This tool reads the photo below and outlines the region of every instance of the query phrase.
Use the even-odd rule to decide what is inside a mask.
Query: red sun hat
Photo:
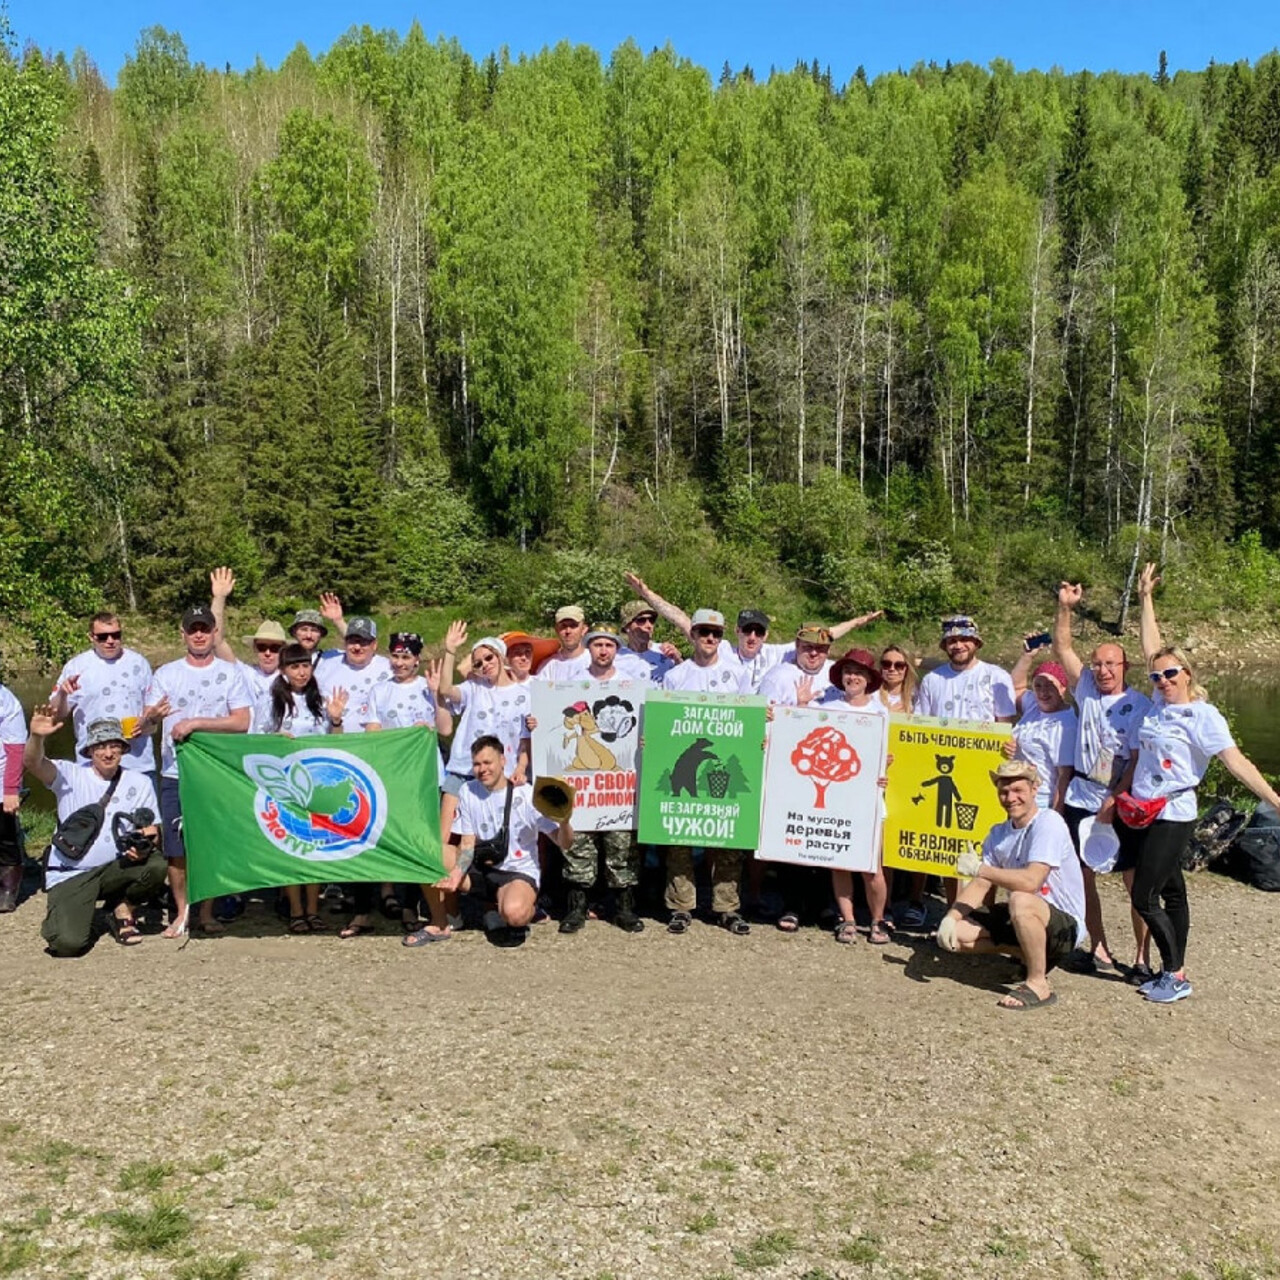
[[[836,688],[843,691],[843,680],[845,672],[852,668],[859,670],[866,679],[866,688],[868,693],[874,693],[880,688],[882,681],[877,669],[878,660],[868,649],[854,648],[845,653],[841,658],[832,665],[829,674],[830,683]]]
[[[1068,689],[1068,679],[1066,671],[1062,665],[1053,661],[1046,661],[1035,668],[1031,677],[1032,681],[1040,677],[1044,677],[1051,681],[1057,688],[1060,694],[1065,695]]]

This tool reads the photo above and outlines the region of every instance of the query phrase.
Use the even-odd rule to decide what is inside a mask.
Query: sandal
[[[394,893],[389,893],[382,898],[380,908],[382,915],[389,920],[396,920],[400,918],[402,913],[402,908],[399,900]]]
[[[851,945],[857,941],[857,929],[854,921],[841,921],[834,930],[835,941],[840,944]]]
[[[339,939],[348,939],[376,933],[375,925],[366,923],[358,924],[353,921],[338,932]]]
[[[789,934],[795,933],[799,928],[799,920],[797,915],[793,912],[786,912],[777,919],[776,926],[779,931]]]
[[[402,940],[402,945],[406,947],[417,948],[438,942],[450,940],[453,936],[453,930],[447,927],[444,931],[433,932],[431,925],[427,925],[406,935]]]
[[[667,926],[667,931],[672,934],[683,934],[688,930],[692,922],[692,914],[686,911],[673,911]]]
[[[188,935],[188,916],[185,910],[162,931],[162,936],[167,939],[174,939]]]
[[[750,931],[750,923],[737,912],[726,912],[720,914],[717,919],[717,924],[733,935],[740,936],[748,935]]]
[[[1014,1012],[1020,1012],[1053,1005],[1057,1003],[1057,995],[1053,991],[1046,997],[1041,997],[1031,988],[1025,982],[1016,986],[997,1002],[997,1008]],[[1018,1003],[1010,1003],[1011,999]]]
[[[109,927],[114,940],[122,946],[135,946],[143,942],[143,936],[133,916],[119,917],[112,915],[109,919]]]
[[[311,931],[316,932],[323,932],[327,930],[328,926],[319,914],[308,914],[305,919]]]
[[[872,945],[883,945],[891,942],[891,928],[886,920],[881,919],[873,922],[869,931],[868,940]]]
[[[299,935],[309,933],[313,930],[307,916],[290,916],[288,928],[290,933]]]

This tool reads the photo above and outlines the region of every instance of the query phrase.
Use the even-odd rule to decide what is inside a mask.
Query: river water
[[[1203,678],[1211,699],[1231,720],[1238,744],[1264,773],[1274,776],[1280,773],[1280,666],[1207,674]],[[23,673],[8,684],[29,715],[33,706],[48,696],[51,678]],[[70,757],[74,749],[69,724],[46,745],[51,757]],[[33,784],[27,804],[41,810],[52,809],[52,797],[45,787]]]

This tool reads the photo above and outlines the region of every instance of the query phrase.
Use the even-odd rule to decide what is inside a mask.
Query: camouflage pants
[[[569,850],[564,852],[564,879],[568,884],[583,888],[589,887],[596,882],[598,862],[603,860],[606,883],[612,889],[635,887],[639,880],[640,854],[632,831],[609,831],[605,832],[584,832],[576,835]]]
[[[712,910],[717,913],[737,913],[740,907],[739,885],[743,863],[746,855],[744,850],[720,849],[706,849],[706,855],[712,866]],[[667,880],[665,895],[665,903],[669,910],[693,912],[696,905],[696,890],[695,869],[692,848],[672,845],[666,849]]]

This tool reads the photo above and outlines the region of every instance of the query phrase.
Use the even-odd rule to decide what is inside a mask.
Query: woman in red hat
[[[1027,761],[1036,766],[1041,779],[1036,798],[1038,809],[1052,808],[1061,812],[1072,773],[1077,731],[1077,713],[1066,701],[1068,678],[1065,668],[1056,661],[1043,662],[1030,673],[1036,650],[1025,648],[1029,635],[1024,642],[1024,650],[1011,672],[1019,715],[1012,738],[1005,746],[1005,756]]]

